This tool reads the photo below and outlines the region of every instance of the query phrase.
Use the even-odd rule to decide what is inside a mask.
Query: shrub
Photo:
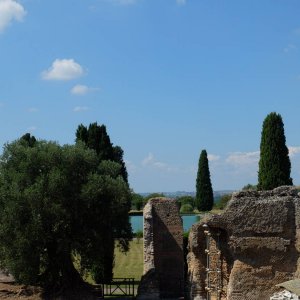
[[[180,213],[192,213],[193,211],[193,207],[189,204],[186,204],[182,205],[180,209]]]

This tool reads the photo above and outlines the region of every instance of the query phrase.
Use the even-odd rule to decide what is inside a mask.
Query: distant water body
[[[184,231],[188,231],[194,223],[196,223],[200,221],[200,216],[196,215],[184,215],[183,217],[182,215],[183,225]],[[136,232],[140,230],[143,230],[143,216],[130,216],[130,221],[132,226],[133,232]]]

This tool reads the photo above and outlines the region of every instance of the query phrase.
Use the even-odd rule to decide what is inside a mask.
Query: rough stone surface
[[[139,287],[137,299],[177,299],[183,295],[184,289],[183,235],[183,231],[182,220],[180,216],[178,207],[174,200],[165,198],[154,198],[149,200],[144,209],[144,273]]]
[[[238,300],[268,300],[278,289],[275,285],[300,276],[300,199],[295,188],[285,186],[269,191],[245,191],[234,193],[224,213],[219,215],[214,215],[205,221],[211,233],[212,240],[216,240],[217,233],[220,233],[220,259],[222,274],[221,284],[222,288],[221,299]],[[206,299],[206,258],[205,249],[206,245],[203,225],[204,221],[192,227],[189,239],[188,270],[190,299]]]
[[[294,294],[289,292],[289,291],[284,290],[284,291],[276,293],[270,297],[270,300],[297,300],[299,299],[297,295]]]

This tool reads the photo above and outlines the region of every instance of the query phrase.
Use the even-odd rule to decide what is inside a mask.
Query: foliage
[[[195,198],[191,196],[181,196],[177,198],[176,199],[177,203],[179,204],[179,208],[183,205],[188,204],[192,206],[193,209],[195,206]]]
[[[253,191],[257,190],[257,185],[248,184],[246,185],[241,189],[244,191],[248,190]]]
[[[216,203],[215,202],[214,208],[224,210],[227,205],[227,203],[231,200],[232,194],[225,194],[227,195],[223,195],[219,198],[221,199]]]
[[[162,193],[159,193],[155,192],[157,193],[152,193],[148,195],[145,197],[144,196],[143,205],[145,206],[147,204],[148,200],[152,199],[153,198],[159,198],[164,197],[166,196]]]
[[[260,152],[260,156],[258,176],[258,190],[270,190],[282,185],[293,185],[290,175],[291,169],[291,165],[288,153],[284,131],[284,126],[281,115],[274,112],[272,112],[264,119],[261,137]]]
[[[47,288],[72,286],[77,287],[82,284],[82,280],[72,263],[72,256],[76,253],[81,259],[80,264],[81,270],[91,271],[96,282],[108,279],[112,276],[112,267],[113,261],[110,252],[114,250],[114,240],[119,239],[122,250],[127,250],[131,234],[128,212],[130,208],[130,191],[127,184],[121,176],[117,175],[120,165],[112,162],[102,161],[99,166],[99,159],[95,151],[87,149],[80,143],[74,146],[60,146],[54,142],[36,141],[32,144],[26,142],[23,137],[19,140],[5,145],[0,164],[0,237],[1,241],[0,254],[0,260],[3,268],[10,270],[18,282],[29,284],[40,284]]]
[[[78,127],[76,133],[76,142],[80,141],[84,143],[88,148],[95,150],[98,156],[100,161],[107,160],[114,161],[121,165],[119,173],[123,178],[125,182],[128,182],[128,176],[125,164],[123,160],[123,151],[120,146],[115,146],[111,143],[109,135],[107,133],[105,125],[99,125],[95,122],[90,124],[88,128],[81,124]]]
[[[82,124],[79,125],[76,132],[76,142],[83,142],[88,148],[96,151],[100,163],[100,167],[113,177],[120,175],[127,184],[128,186],[128,176],[124,160],[123,159],[123,150],[118,146],[113,146],[107,133],[105,125],[99,125],[95,122],[86,127]],[[97,266],[93,269],[94,275],[98,281],[105,279],[105,280],[109,280],[112,276],[111,272],[113,263],[114,255],[113,248],[114,250],[114,241],[108,229],[106,234],[105,251],[106,251],[102,261],[99,261]],[[116,172],[113,174],[110,172]],[[105,270],[111,270],[109,272]]]
[[[137,210],[139,211],[143,209],[144,201],[143,195],[142,197],[141,195],[136,193],[132,193],[132,198],[131,202],[132,204],[132,208]]]
[[[153,198],[157,198],[164,197],[166,196],[162,193],[159,193],[155,192],[157,193],[152,193],[148,195],[145,197],[144,198],[146,202],[150,199]]]
[[[142,237],[143,239],[143,231],[141,230],[137,230],[139,231],[136,231],[134,235],[136,238],[138,242],[139,242]]]
[[[190,204],[183,204],[180,209],[180,213],[192,213],[194,209],[193,208]]]
[[[210,177],[207,154],[206,150],[202,150],[199,160],[197,177],[196,182],[196,198],[195,200],[197,209],[200,211],[210,211],[212,208],[214,203],[213,192]]]

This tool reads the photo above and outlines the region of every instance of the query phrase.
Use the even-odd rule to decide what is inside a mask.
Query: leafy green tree
[[[91,272],[97,282],[109,280],[112,275],[113,258],[111,254],[113,243],[107,241],[118,239],[123,250],[128,250],[129,241],[132,234],[128,214],[130,207],[130,191],[127,184],[119,173],[121,166],[115,162],[109,161],[100,162],[96,152],[88,149],[82,144],[60,146],[53,142],[35,141],[33,146],[26,142],[29,136],[6,145],[0,160],[0,237],[1,241],[0,254],[1,267],[7,269],[13,274],[17,281],[26,284],[40,284],[48,290],[54,290],[62,292],[69,299],[83,299],[82,292],[85,286],[79,273],[74,267],[72,260],[73,255],[80,257],[80,267],[81,271]]]
[[[36,142],[36,138],[29,133],[27,133],[23,135],[20,140],[21,140],[22,143],[29,146],[29,147],[33,147],[34,146]]]
[[[192,213],[193,211],[193,207],[189,204],[183,204],[180,209],[180,213]]]
[[[227,203],[231,200],[232,196],[232,194],[226,194],[221,196],[219,201],[214,205],[215,208],[223,210],[227,205]]]
[[[76,142],[83,142],[88,148],[96,151],[98,158],[100,162],[105,161],[110,161],[119,164],[118,175],[121,175],[128,186],[128,175],[123,157],[123,150],[118,146],[113,146],[107,133],[106,126],[104,125],[99,125],[95,122],[90,124],[87,128],[82,124],[79,125],[76,132]],[[114,257],[114,240],[108,231],[106,236],[105,243],[105,253],[103,262],[94,270],[94,274],[99,273],[99,275],[95,275],[96,279],[99,277],[98,281],[105,279],[109,281],[111,271]],[[102,267],[107,266],[104,268]]]
[[[144,198],[140,194],[134,193],[132,195],[132,200],[131,200],[133,208],[134,209],[138,210],[139,211],[143,209],[144,202]]]
[[[214,202],[213,193],[210,176],[208,161],[207,154],[206,150],[202,150],[199,160],[197,177],[196,182],[196,198],[195,200],[197,209],[201,211],[209,211],[212,209]]]
[[[189,204],[194,210],[195,204],[195,198],[191,196],[181,196],[177,198],[176,199],[176,200],[179,205],[179,209],[182,205]]]
[[[248,184],[246,185],[241,189],[244,191],[248,190],[253,191],[257,190],[257,185]]]
[[[109,160],[114,161],[120,164],[121,166],[120,170],[120,174],[128,184],[128,175],[125,164],[123,160],[123,151],[121,147],[117,146],[113,146],[107,133],[106,126],[104,125],[99,125],[95,122],[90,124],[88,128],[81,124],[78,127],[76,133],[76,142],[80,141],[84,143],[88,148],[95,150],[98,156],[100,161],[105,160]]]
[[[162,193],[154,192],[156,193],[152,193],[144,197],[143,203],[144,201],[144,207],[147,203],[149,199],[150,200],[152,198],[159,198],[164,197],[166,196]]]
[[[270,190],[283,185],[293,185],[292,178],[290,177],[291,165],[288,153],[284,131],[284,126],[281,115],[274,112],[272,112],[264,119],[261,137],[260,152],[260,156],[258,176],[258,190]]]

